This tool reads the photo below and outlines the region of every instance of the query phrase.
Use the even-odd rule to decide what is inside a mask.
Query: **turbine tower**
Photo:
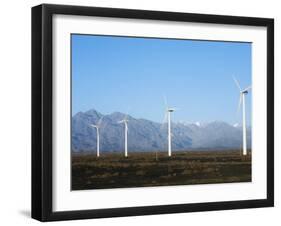
[[[103,117],[101,117],[98,122],[97,124],[91,124],[91,128],[92,127],[96,129],[97,136],[96,138],[97,140],[96,139],[97,146],[97,157],[101,156],[100,155],[99,148],[99,131],[100,127]]]
[[[241,87],[238,81],[234,76],[233,79],[235,83],[238,88],[239,92],[239,100],[237,112],[239,112],[241,104],[242,102],[242,114],[243,126],[242,124],[243,132],[243,154],[244,156],[247,155],[247,139],[246,122],[246,112],[245,105],[246,107],[245,98],[245,94],[246,96],[251,88],[251,86],[248,87],[244,89],[241,89]]]
[[[168,125],[168,156],[170,157],[172,154],[172,150],[171,146],[172,142],[171,137],[172,137],[171,128],[171,113],[175,111],[176,110],[178,109],[170,107],[169,108],[166,97],[164,95],[165,109],[164,123],[165,122],[167,117]]]
[[[124,148],[124,153],[126,158],[128,155],[128,122],[129,120],[127,118],[127,114],[126,114],[123,120],[117,122],[120,123],[124,123],[124,127],[125,131],[124,129],[125,134],[124,135],[125,139],[124,140],[125,143]]]

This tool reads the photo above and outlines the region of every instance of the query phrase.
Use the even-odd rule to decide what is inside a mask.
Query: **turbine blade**
[[[128,107],[124,118],[123,120],[127,120],[130,108],[131,107]]]
[[[167,117],[168,115],[166,111],[165,113],[162,124],[163,124],[167,121]]]
[[[240,94],[239,101],[238,103],[237,114],[239,113],[242,102],[242,95],[244,94]]]
[[[166,124],[167,116],[167,112],[165,111],[164,117],[162,122],[161,125],[161,129],[163,129],[165,124]]]
[[[99,120],[97,124],[98,125],[100,125],[101,124],[104,117],[103,115]]]
[[[165,108],[168,109],[168,104],[167,99],[165,94],[163,94],[163,97]]]
[[[241,88],[239,83],[237,79],[233,76],[233,79],[235,83],[239,90],[240,92],[241,90]]]
[[[243,90],[243,91],[247,91],[251,89],[252,88],[251,85],[250,86]]]

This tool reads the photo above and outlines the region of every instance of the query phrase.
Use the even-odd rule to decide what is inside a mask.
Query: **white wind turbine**
[[[96,139],[97,145],[97,157],[101,156],[100,155],[99,148],[100,144],[99,146],[99,131],[100,127],[103,117],[101,117],[98,122],[97,124],[91,124],[91,128],[92,127],[96,129],[97,136],[96,138],[97,140]]]
[[[238,88],[240,94],[238,106],[237,112],[238,110],[239,112],[240,108],[242,102],[242,114],[243,126],[242,124],[243,132],[243,155],[247,155],[247,139],[246,122],[246,118],[245,99],[245,95],[248,94],[248,93],[251,88],[251,86],[248,87],[244,89],[241,89],[241,87],[239,83],[235,77],[233,77],[233,79],[235,83]]]
[[[128,155],[128,122],[129,120],[127,118],[128,115],[126,114],[123,120],[118,121],[118,123],[124,123],[125,135],[124,134],[125,140],[124,139],[125,144],[124,149],[125,153],[125,157],[129,156]]]
[[[176,109],[177,111],[177,108],[169,107],[168,104],[166,97],[164,95],[165,109],[164,121],[165,123],[167,117],[168,125],[168,156],[170,157],[172,154],[172,150],[171,146],[172,142],[171,139],[172,135],[171,130],[171,113],[175,111]]]

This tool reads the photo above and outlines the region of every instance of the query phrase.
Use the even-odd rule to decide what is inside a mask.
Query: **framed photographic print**
[[[274,206],[274,19],[152,11],[43,4],[32,8],[32,217],[41,221],[46,221],[127,216],[262,207]]]

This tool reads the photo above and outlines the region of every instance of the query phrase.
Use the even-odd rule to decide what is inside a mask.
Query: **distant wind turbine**
[[[97,141],[96,139],[97,147],[97,154],[96,152],[98,158],[100,156],[99,147],[99,137],[100,139],[99,135],[99,131],[100,127],[103,117],[101,117],[98,122],[97,124],[91,124],[91,128],[92,127],[96,129],[97,137],[96,136]]]
[[[247,145],[246,122],[246,113],[245,104],[246,106],[245,99],[245,95],[248,94],[248,93],[251,88],[251,86],[248,87],[244,89],[241,89],[241,87],[238,81],[234,76],[233,79],[235,83],[238,88],[240,94],[239,99],[237,112],[239,112],[241,104],[242,104],[242,109],[243,127],[243,155],[247,155]]]
[[[164,96],[165,110],[164,120],[163,121],[165,122],[167,117],[168,125],[168,156],[170,157],[172,154],[172,150],[171,146],[172,142],[171,139],[172,135],[171,130],[171,113],[175,111],[176,110],[178,109],[176,108],[169,107],[166,97],[167,96]]]
[[[123,120],[118,121],[118,123],[124,123],[125,141],[124,139],[125,144],[125,148],[124,149],[125,153],[125,157],[129,156],[128,155],[128,138],[127,140],[128,136],[128,120],[129,122],[128,118],[127,120],[128,114],[126,114]]]

